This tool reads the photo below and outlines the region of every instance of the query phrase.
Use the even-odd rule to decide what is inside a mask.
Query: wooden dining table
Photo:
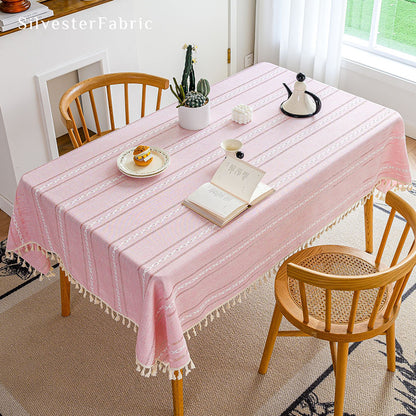
[[[188,344],[200,329],[221,316],[226,308],[236,305],[259,279],[273,278],[279,264],[291,253],[313,242],[323,232],[353,209],[365,203],[366,251],[372,251],[372,195],[381,195],[388,190],[406,188],[411,181],[406,149],[403,120],[397,112],[311,79],[306,78],[307,88],[322,100],[322,110],[311,118],[291,118],[280,112],[280,104],[288,97],[282,83],[293,86],[295,73],[268,63],[261,63],[240,72],[213,86],[210,96],[211,110],[209,126],[199,131],[184,130],[178,125],[177,110],[173,104],[25,174],[19,181],[7,246],[10,255],[17,256],[45,275],[51,273],[51,262],[58,261],[61,268],[62,315],[70,314],[70,283],[92,301],[107,310],[115,320],[137,331],[136,360],[138,373],[147,378],[165,372],[172,381],[175,416],[183,414],[182,380],[198,363],[198,357],[190,357]],[[243,144],[244,160],[266,172],[262,181],[274,188],[274,193],[221,228],[182,205],[182,201],[199,186],[209,181],[224,158],[221,142],[227,139],[239,139]],[[120,155],[140,144],[144,144],[169,155],[169,164],[157,176],[129,177],[118,169],[117,161]],[[250,105],[253,111],[253,120],[247,124],[237,124],[231,120],[232,108],[240,104]]]

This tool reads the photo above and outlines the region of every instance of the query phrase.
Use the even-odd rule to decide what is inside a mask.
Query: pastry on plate
[[[153,156],[151,154],[150,146],[140,145],[134,149],[133,154],[134,163],[139,166],[145,166],[149,165],[152,161],[153,160]]]

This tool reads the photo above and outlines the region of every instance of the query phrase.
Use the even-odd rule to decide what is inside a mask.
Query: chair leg
[[[264,349],[262,358],[258,372],[263,375],[266,374],[275,343],[278,332],[282,318],[282,314],[278,308],[277,304],[276,304],[273,315],[268,335]]]
[[[334,373],[336,376],[336,342],[330,341],[329,340],[331,355],[333,366]]]
[[[395,351],[395,324],[394,322],[386,332],[386,336],[387,358],[387,367],[389,371],[394,372],[396,368]]]
[[[179,379],[181,380],[175,379],[177,380],[172,380],[172,392],[173,398],[174,416],[183,416],[184,414],[183,397],[183,378]],[[178,376],[179,373],[180,372],[176,371],[174,376]]]
[[[66,317],[70,315],[70,283],[67,276],[65,274],[61,268],[60,271],[60,280],[61,302],[61,316]]]
[[[364,206],[365,228],[366,251],[366,252],[371,253],[373,252],[373,196],[371,196],[366,202]]]
[[[336,369],[335,396],[334,405],[334,416],[343,416],[343,412],[345,391],[345,386],[347,366],[348,354],[348,348],[349,344],[347,343],[338,342],[337,355],[336,362],[337,360]]]

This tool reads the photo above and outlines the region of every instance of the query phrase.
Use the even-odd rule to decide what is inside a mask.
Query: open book
[[[269,186],[260,182],[265,172],[241,160],[227,157],[222,163],[212,178],[211,182],[203,184],[183,201],[184,205],[216,224],[222,227],[250,206],[259,202],[275,190]]]

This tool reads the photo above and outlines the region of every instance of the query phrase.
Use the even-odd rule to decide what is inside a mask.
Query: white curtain
[[[344,30],[346,6],[347,0],[257,0],[256,13],[256,33],[255,46],[256,62],[268,61],[297,72],[303,72],[307,76],[337,87],[340,67],[342,40]]]

